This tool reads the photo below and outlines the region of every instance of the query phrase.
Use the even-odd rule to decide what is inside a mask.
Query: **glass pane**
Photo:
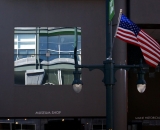
[[[58,52],[57,54],[55,53],[56,54],[52,54],[48,57],[48,61],[51,61],[59,58]]]
[[[72,51],[73,53],[74,49],[74,44],[72,43],[68,43],[66,44],[61,44],[60,47],[60,51]]]
[[[59,55],[74,55],[74,52],[72,51],[64,51],[59,53],[61,54]]]
[[[48,61],[48,60],[46,56],[47,55],[39,55],[39,58],[40,62],[44,61]]]
[[[78,35],[78,42],[81,43],[81,35]]]
[[[25,58],[29,57],[27,55],[19,54],[17,60],[24,58]]]
[[[14,49],[18,49],[18,45],[17,42],[14,42]]]
[[[49,85],[49,70],[48,69],[49,68],[45,69],[45,73],[42,83],[44,85]]]
[[[81,54],[81,49],[77,49],[77,54]]]
[[[59,45],[54,43],[48,43],[48,49],[49,49],[53,51],[59,51]]]
[[[75,36],[73,35],[61,35],[60,38],[60,43],[62,44],[66,43],[64,44],[69,43],[74,43]]]
[[[42,43],[47,43],[48,39],[47,40],[47,36],[40,36],[39,38],[39,42]]]
[[[18,41],[21,42],[35,42],[36,41],[36,37],[35,36],[37,35],[33,34],[18,34]]]
[[[39,41],[39,54],[46,54],[48,46],[47,40],[47,36],[40,36]]]
[[[18,50],[18,54],[35,54],[35,50],[33,49],[20,49],[22,50]]]
[[[50,54],[55,54],[59,55],[61,53],[58,51],[52,51],[54,50],[50,51],[49,50]]]
[[[48,43],[52,43],[57,44],[59,43],[59,36],[49,36],[48,39]]]
[[[17,49],[14,49],[14,54],[17,54]]]
[[[19,35],[15,34],[14,37],[14,42],[17,42],[18,41],[17,36]]]
[[[73,72],[75,70],[61,70],[62,74],[62,84],[67,85],[71,85],[74,79]]]
[[[31,54],[35,54],[35,50],[30,50],[32,49],[26,51],[28,52],[26,53]]]
[[[36,48],[35,43],[36,42],[19,42],[18,44],[18,48],[21,49],[35,49]]]
[[[59,37],[57,36],[50,36],[49,39],[48,45],[48,49],[51,50],[52,55],[53,53],[57,53],[59,50],[59,40],[58,42]]]
[[[81,55],[77,55],[77,59],[81,64]]]
[[[74,55],[69,53],[68,54],[66,53],[61,53],[60,58],[69,58],[74,59]]]
[[[24,58],[28,58],[31,57],[32,58],[36,56],[33,54],[19,54],[14,56],[16,61],[17,60]]]
[[[47,43],[39,43],[39,49],[42,50],[47,50],[48,46],[47,48]]]
[[[47,45],[48,41],[47,43],[47,36],[40,36],[39,41],[39,49],[42,50],[46,50],[48,48]]]
[[[77,54],[81,54],[81,35],[78,35],[78,43],[77,50]]]
[[[60,51],[74,51],[74,42],[75,36],[73,35],[63,35],[61,36],[60,37]]]
[[[39,54],[45,54],[49,51],[45,50],[41,50],[40,49]]]
[[[17,55],[14,55],[14,62],[17,58]]]
[[[48,76],[49,80],[49,84],[50,83],[53,85],[60,85],[59,76],[59,70],[55,69],[50,69],[49,67],[49,78]]]
[[[27,54],[27,50],[18,50],[18,54]]]

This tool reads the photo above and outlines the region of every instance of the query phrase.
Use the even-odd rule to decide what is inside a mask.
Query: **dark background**
[[[146,91],[142,94],[137,91],[136,83],[137,77],[136,73],[131,73],[129,77],[128,78],[128,120],[134,120],[138,117],[141,117],[145,119],[148,117],[149,121],[150,120],[154,119],[151,117],[157,117],[159,118],[154,120],[159,120],[160,118],[160,71],[156,71],[154,68],[150,68],[148,73],[145,74],[145,79],[147,83],[146,86]],[[130,0],[130,6],[129,10],[130,14],[129,13],[129,18],[134,22],[142,29],[152,37],[158,42],[160,43],[160,30],[159,32],[160,26],[160,20],[159,15],[160,7],[159,9],[160,1],[158,0],[153,1],[155,2],[148,0],[140,0],[142,1],[136,0]],[[142,58],[142,54],[139,48],[134,46],[128,45],[128,63],[131,64],[138,63],[139,59]],[[154,74],[154,77],[150,76]]]
[[[82,27],[82,64],[101,64],[105,59],[105,32],[106,28],[105,22],[106,18],[105,13],[105,0],[86,0],[88,1],[79,0],[75,1],[71,0],[14,0],[1,0],[0,3],[0,48],[0,59],[1,63],[0,74],[0,116],[3,117],[56,117],[82,116],[84,117],[91,116],[105,116],[106,101],[105,98],[106,89],[102,82],[103,77],[103,73],[101,71],[97,70],[90,72],[86,69],[83,69],[82,73],[83,83],[84,83],[82,91],[78,94],[73,91],[72,85],[62,86],[18,86],[14,85],[14,27],[73,27]],[[36,111],[61,111],[61,114],[57,115],[35,115]]]

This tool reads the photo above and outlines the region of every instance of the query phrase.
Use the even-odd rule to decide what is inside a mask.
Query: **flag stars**
[[[136,25],[122,14],[119,26],[125,29],[132,31],[135,35],[136,36],[137,36],[140,30],[138,26]]]

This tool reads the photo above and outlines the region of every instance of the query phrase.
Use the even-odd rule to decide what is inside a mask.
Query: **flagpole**
[[[112,59],[112,53],[115,39],[118,28],[120,21],[122,13],[122,9],[120,9],[118,20],[117,26],[114,37],[113,36],[113,41],[111,41],[112,43],[111,49],[110,52],[111,50],[110,55],[107,59]],[[112,25],[112,21],[110,24]],[[111,37],[111,39],[112,39],[112,38]]]
[[[119,14],[117,26],[114,37],[115,39],[117,32],[120,21],[122,13],[122,9],[120,9],[120,13]]]

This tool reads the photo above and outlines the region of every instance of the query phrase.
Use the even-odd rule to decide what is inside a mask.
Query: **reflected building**
[[[26,85],[68,85],[72,84],[73,79],[74,63],[74,49],[77,42],[77,55],[78,63],[81,64],[81,28],[79,27],[15,27],[14,30],[14,78],[15,84]]]

